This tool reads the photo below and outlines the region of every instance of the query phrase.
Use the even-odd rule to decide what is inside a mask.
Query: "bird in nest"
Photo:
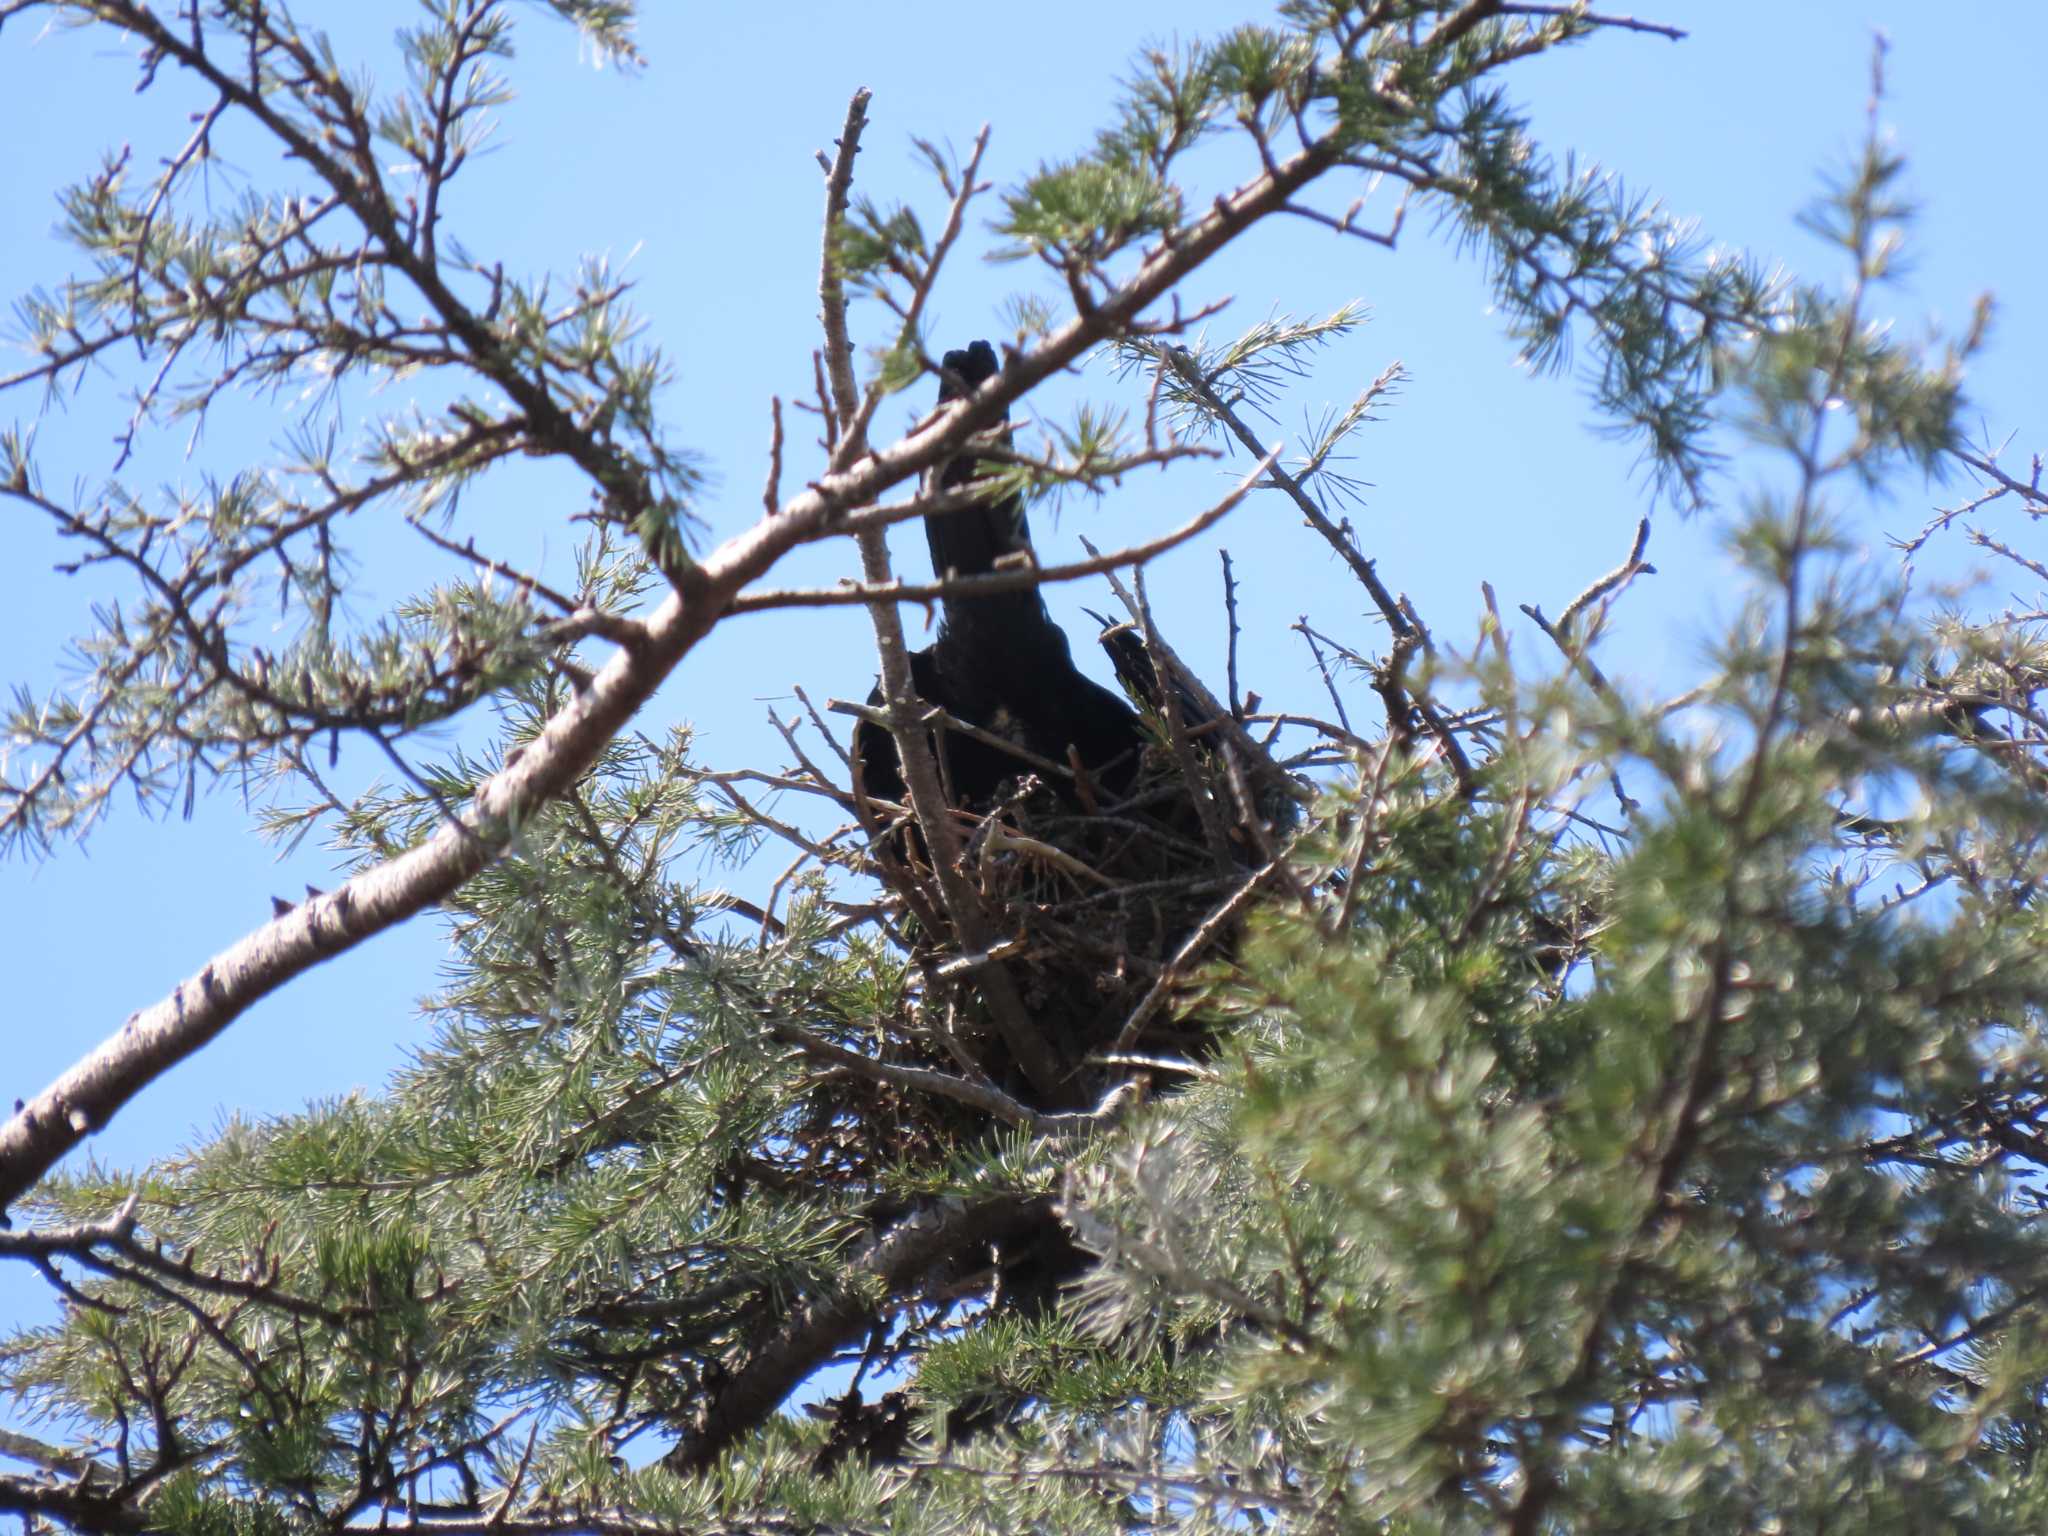
[[[931,738],[953,804],[983,810],[998,799],[1003,785],[1033,771],[1032,758],[1079,771],[1090,789],[1113,799],[1126,792],[1136,777],[1147,734],[1130,704],[1077,669],[1064,631],[1053,621],[1037,587],[1026,585],[1003,591],[945,596],[936,639],[909,657],[912,684],[919,699],[983,733],[975,737],[941,727]],[[1034,562],[1022,494],[1013,490],[923,518],[934,573],[941,581],[981,575]],[[905,792],[896,743],[888,730],[864,720],[855,732],[855,755],[863,791],[870,798],[901,802]],[[938,400],[940,406],[965,397],[1000,371],[995,352],[986,340],[944,354]],[[967,485],[982,477],[983,463],[971,452],[948,461],[937,475],[942,490]],[[1047,780],[1069,802],[1089,809],[1079,780],[1056,774]],[[887,702],[879,684],[868,700],[872,707]]]

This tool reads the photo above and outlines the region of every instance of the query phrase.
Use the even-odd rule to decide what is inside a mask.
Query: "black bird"
[[[1129,697],[1141,707],[1166,718],[1166,695],[1161,691],[1159,673],[1142,633],[1131,622],[1114,622],[1091,609],[1084,609],[1102,628],[1097,640],[1110,660],[1115,675]],[[1173,698],[1177,706],[1182,730],[1191,737],[1202,737],[1215,720],[1210,711],[1181,678],[1169,672]]]
[[[1094,786],[1115,797],[1130,788],[1145,738],[1139,718],[1117,695],[1083,675],[1073,663],[1066,634],[1052,620],[1038,590],[1029,586],[995,593],[947,598],[935,644],[910,655],[912,681],[920,699],[1050,762],[1068,767],[1070,747]],[[942,579],[987,574],[1011,557],[1025,563],[1031,559],[1030,535],[1021,494],[1013,493],[923,519],[935,574]],[[1033,771],[1020,757],[956,732],[941,731],[937,744],[944,779],[957,806],[982,809],[995,801],[1000,784]],[[894,742],[887,731],[864,722],[856,729],[856,753],[866,794],[900,802],[905,791]],[[938,399],[942,405],[972,391],[999,371],[991,344],[976,340],[967,349],[946,352]],[[944,489],[970,483],[980,471],[976,457],[967,453],[946,463],[937,481]],[[1072,779],[1046,777],[1071,803],[1082,804]],[[879,706],[885,700],[879,685],[868,702]]]

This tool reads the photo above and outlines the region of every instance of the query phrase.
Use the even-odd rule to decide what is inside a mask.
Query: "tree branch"
[[[965,1249],[993,1241],[1052,1216],[1054,1203],[1050,1196],[1007,1194],[968,1203],[949,1196],[918,1212],[874,1240],[850,1266],[842,1284],[792,1313],[772,1335],[730,1364],[723,1385],[716,1389],[689,1433],[670,1451],[665,1462],[678,1472],[707,1469],[727,1447],[773,1409],[832,1352],[867,1329],[890,1299],[915,1286],[924,1274]]]

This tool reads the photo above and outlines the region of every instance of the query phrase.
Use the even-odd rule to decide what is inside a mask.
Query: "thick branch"
[[[0,1456],[26,1462],[50,1473],[59,1474],[77,1481],[80,1492],[103,1495],[118,1486],[119,1478],[112,1468],[88,1455],[53,1445],[23,1434],[0,1428]],[[0,1493],[0,1504],[4,1504],[7,1495]]]
[[[669,1453],[668,1463],[679,1471],[706,1469],[726,1448],[769,1413],[832,1352],[869,1329],[878,1314],[889,1309],[929,1271],[965,1249],[995,1241],[1052,1215],[1051,1197],[1008,1194],[967,1204],[950,1197],[912,1216],[875,1241],[838,1288],[794,1312],[773,1335],[733,1365],[692,1432]]]
[[[147,1530],[151,1523],[145,1511],[130,1507],[120,1499],[101,1496],[89,1486],[61,1486],[28,1482],[18,1478],[0,1477],[0,1508],[22,1516],[26,1520],[33,1518],[58,1522],[74,1530],[92,1532],[126,1532]]]

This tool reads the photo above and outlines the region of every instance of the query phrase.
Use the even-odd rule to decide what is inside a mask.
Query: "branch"
[[[1569,602],[1556,621],[1558,631],[1568,633],[1577,618],[1590,604],[1610,594],[1617,594],[1639,574],[1656,574],[1656,568],[1643,559],[1650,531],[1650,520],[1644,516],[1640,521],[1630,552],[1622,564],[1595,581]]]
[[[153,1525],[146,1511],[128,1506],[122,1499],[103,1497],[84,1487],[58,1487],[43,1483],[30,1483],[14,1478],[0,1478],[0,1509],[23,1516],[27,1530],[41,1530],[43,1521],[54,1521],[78,1532],[143,1532]]]
[[[1287,851],[1248,875],[1226,901],[1214,909],[1174,954],[1123,1025],[1110,1049],[1111,1056],[1129,1052],[1141,1037],[1147,1023],[1165,1001],[1190,964],[1247,909],[1261,886],[1284,867],[1284,860],[1292,855],[1292,841]]]
[[[1280,768],[1265,747],[1253,740],[1246,729],[1155,629],[1156,655],[1210,718],[1204,729],[1213,731],[1239,751],[1263,790],[1276,791],[1304,805],[1313,800],[1314,792]],[[1111,570],[1106,572],[1113,592],[1127,609],[1134,624],[1144,625],[1139,602]],[[1084,537],[1080,542],[1096,557],[1093,545]]]
[[[871,92],[862,86],[851,97],[837,147],[839,153],[828,166],[827,197],[819,283],[826,369],[832,388],[831,419],[836,450],[847,446],[838,440],[854,426],[859,410],[859,394],[853,370],[852,351],[846,320],[848,303],[840,273],[836,237],[844,222],[852,184],[854,164]]]
[[[80,1488],[91,1493],[106,1494],[119,1485],[119,1476],[114,1470],[91,1456],[61,1448],[19,1433],[0,1427],[0,1454],[76,1480]],[[4,1505],[7,1495],[0,1491],[0,1505]]]
[[[1298,478],[1275,464],[1266,470],[1269,482],[1287,494],[1308,522],[1345,561],[1370,594],[1397,639],[1412,628],[1397,599],[1378,577],[1374,563],[1364,557],[1351,537],[1327,516]],[[1172,368],[1191,392],[1255,455],[1263,451],[1257,437],[1232,406],[1219,395],[1185,349],[1162,344],[1153,348],[1155,355]],[[1377,381],[1369,396],[1383,386]],[[1392,377],[1390,369],[1381,380]]]
[[[919,721],[927,706],[917,697],[900,617],[892,600],[863,594],[875,633],[888,724],[908,799],[931,862],[945,913],[965,951],[990,955],[996,950],[994,925],[960,867],[961,848],[927,732]],[[865,89],[853,96],[835,160],[830,164],[820,295],[826,357],[844,433],[832,452],[834,465],[848,463],[864,451],[869,409],[851,396],[851,345],[846,328],[846,303],[840,291],[835,248],[843,220],[867,97]],[[981,989],[999,1035],[1037,1094],[1048,1104],[1056,1103],[1063,1084],[1057,1059],[1027,1012],[1006,967],[993,958],[981,967]],[[884,530],[879,526],[860,526],[855,533],[866,586],[886,590],[894,581]],[[974,186],[971,168],[953,202],[948,222],[913,302],[920,305],[958,228]],[[964,404],[949,413],[957,421],[971,414]],[[856,779],[857,797],[865,790]]]
[[[1020,565],[1014,569],[914,584],[894,578],[822,589],[772,589],[748,592],[735,599],[728,611],[735,614],[782,607],[833,606],[887,602],[926,602],[979,596],[1065,582],[1143,564],[1199,535],[1233,511],[1277,460],[1281,448],[1276,446],[1222,500],[1178,527],[1154,539],[1103,554],[1092,552],[1088,560],[1047,567]]]
[[[1122,1103],[1129,1085],[1120,1083],[1093,1111],[1041,1113],[986,1082],[977,1082],[932,1069],[884,1062],[841,1046],[792,1021],[784,1020],[769,1025],[770,1033],[785,1039],[809,1055],[831,1063],[868,1080],[916,1092],[929,1093],[978,1108],[1006,1124],[1046,1136],[1065,1136],[1101,1128]]]
[[[1049,1196],[1006,1194],[968,1204],[951,1196],[923,1209],[873,1241],[850,1266],[843,1283],[797,1310],[766,1340],[733,1362],[693,1428],[669,1453],[665,1463],[680,1473],[707,1469],[726,1448],[769,1413],[832,1352],[868,1329],[878,1311],[945,1259],[971,1246],[988,1243],[1052,1216],[1053,1202]]]

